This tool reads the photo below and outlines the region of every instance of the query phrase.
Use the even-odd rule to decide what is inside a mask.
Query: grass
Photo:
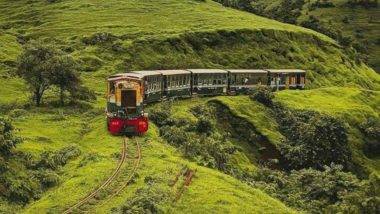
[[[327,7],[317,8],[310,10],[311,6],[320,0],[310,0],[304,2],[303,8],[299,11],[301,14],[295,21],[297,25],[301,25],[302,21],[308,20],[309,16],[313,16],[318,18],[323,26],[333,30],[341,31],[344,36],[350,36],[356,40],[359,45],[366,45],[368,49],[363,52],[368,53],[369,57],[368,62],[370,66],[378,72],[380,71],[380,63],[379,58],[380,50],[380,46],[378,42],[378,36],[380,32],[380,22],[378,21],[380,17],[379,7],[366,8],[361,6],[351,7],[347,5],[348,0],[329,0],[328,2],[334,3],[335,7]],[[270,1],[264,0],[256,0],[255,2],[256,8],[263,16],[277,18],[285,14],[279,14],[279,8],[284,1],[285,0],[274,0]],[[227,2],[231,3],[242,2],[237,0],[221,1],[218,2]],[[274,12],[277,15],[273,15]]]
[[[18,150],[37,155],[46,150],[54,150],[64,147],[68,143],[77,145],[82,152],[81,156],[70,162],[60,170],[61,181],[59,185],[47,191],[39,200],[30,204],[18,212],[25,213],[50,212],[59,212],[84,196],[107,177],[116,165],[117,160],[113,155],[121,150],[121,137],[111,137],[104,128],[104,116],[98,116],[87,118],[86,123],[90,124],[87,132],[83,133],[83,118],[76,114],[68,115],[63,120],[51,120],[56,114],[40,112],[36,109],[34,113],[30,113],[22,118],[16,120],[15,124],[22,136],[28,136],[24,143],[19,145]],[[273,213],[287,213],[294,212],[277,200],[256,189],[250,187],[231,177],[211,169],[199,166],[183,159],[176,150],[165,143],[158,136],[157,130],[152,123],[149,133],[141,138],[135,138],[142,144],[142,162],[135,182],[128,186],[127,190],[113,200],[103,204],[93,206],[97,213],[109,212],[114,207],[118,207],[131,197],[137,189],[145,186],[144,178],[148,176],[157,176],[162,180],[158,185],[167,186],[169,181],[174,178],[184,164],[197,169],[197,173],[191,185],[185,192],[182,197],[177,203],[167,202],[161,205],[166,212],[198,212],[205,211],[213,213],[220,212],[240,212],[250,210],[263,211]],[[83,165],[83,160],[89,155],[97,156],[97,158]],[[33,126],[27,121],[33,121]],[[209,197],[211,193],[216,197]],[[242,205],[241,200],[247,202]],[[66,197],[69,192],[70,197]]]
[[[22,47],[21,46],[18,42],[15,36],[9,34],[3,33],[5,32],[0,31],[0,63],[3,62],[10,62],[15,61],[15,60],[20,52],[22,51]]]
[[[341,30],[345,35],[349,35],[358,40],[359,43],[368,43],[369,65],[371,65],[376,71],[380,72],[380,62],[378,57],[380,53],[380,45],[375,43],[380,33],[380,22],[378,21],[380,18],[380,12],[379,7],[367,9],[359,6],[354,8],[350,8],[344,5],[348,1],[342,0],[331,0],[337,7],[329,8],[319,8],[314,11],[309,12],[308,15],[313,15],[321,19],[323,22],[328,23],[332,26],[332,28]],[[346,18],[350,21],[347,24],[342,21]],[[305,15],[298,18],[301,20],[305,18]]]
[[[306,29],[282,23],[230,9],[225,8],[218,4],[211,1],[201,2],[193,0],[188,0],[180,1],[176,0],[154,1],[146,1],[144,2],[136,0],[118,1],[114,0],[106,1],[97,0],[73,1],[59,1],[55,3],[49,3],[46,1],[18,1],[2,0],[0,6],[0,25],[6,28],[34,37],[42,36],[46,37],[63,38],[72,38],[86,36],[99,32],[107,32],[119,35],[124,35],[131,37],[170,36],[193,31],[211,31],[217,29],[226,29],[230,30],[246,28],[251,29],[274,29],[289,31],[295,31],[313,33],[327,40],[331,41],[329,38]]]
[[[47,107],[28,109],[26,113],[14,119],[14,123],[25,141],[16,148],[36,156],[46,150],[57,150],[71,144],[77,145],[82,152],[81,156],[70,162],[59,171],[61,182],[55,187],[42,194],[42,198],[14,211],[25,213],[60,212],[84,196],[107,177],[116,165],[117,161],[114,154],[120,152],[121,138],[110,136],[106,130],[102,110],[105,104],[105,78],[110,74],[127,70],[206,67],[215,68],[257,68],[261,67],[282,68],[302,68],[308,70],[309,88],[330,87],[304,91],[286,91],[278,93],[276,99],[293,107],[314,109],[341,117],[354,127],[369,115],[378,117],[379,103],[380,76],[363,64],[355,62],[355,55],[339,48],[330,38],[312,31],[224,7],[211,1],[201,2],[190,0],[139,1],[135,0],[119,1],[114,0],[104,1],[59,1],[55,3],[22,0],[18,1],[0,0],[0,26],[3,30],[0,34],[0,105],[26,104],[29,96],[25,83],[13,76],[14,63],[22,48],[15,38],[43,38],[54,41],[80,61],[82,71],[90,67],[91,71],[81,72],[84,84],[96,92],[98,99],[86,113],[80,113],[70,107],[55,109]],[[221,172],[199,166],[182,158],[180,153],[160,139],[157,128],[153,124],[147,135],[136,139],[142,143],[143,160],[136,179],[120,196],[103,205],[94,206],[98,213],[110,212],[113,207],[118,207],[134,196],[136,190],[145,186],[144,179],[149,176],[158,177],[158,186],[167,188],[167,183],[185,164],[198,170],[195,180],[176,204],[165,202],[160,206],[167,212],[197,213],[244,212],[286,213],[294,212],[279,201]],[[244,96],[231,97],[200,98],[177,101],[173,105],[174,117],[194,121],[198,120],[188,111],[191,107],[217,100],[229,108],[232,113],[250,122],[275,145],[281,140],[276,123],[265,107]],[[359,161],[370,170],[380,170],[379,160],[366,158],[359,152],[363,137],[352,127],[350,137]],[[233,141],[242,151],[235,156],[235,162],[240,168],[255,171],[255,167],[250,146]],[[114,42],[91,45],[82,44],[81,39],[102,32],[108,32],[118,36]],[[1,201],[0,212],[4,209],[17,209]],[[111,48],[118,44],[122,50],[117,52]]]
[[[233,114],[236,116],[243,118],[248,121],[255,126],[262,135],[268,138],[271,143],[276,144],[280,143],[283,137],[279,132],[278,125],[276,121],[272,116],[267,108],[261,104],[255,101],[252,101],[248,96],[228,97],[230,96],[222,97],[218,97],[214,99],[229,107]]]

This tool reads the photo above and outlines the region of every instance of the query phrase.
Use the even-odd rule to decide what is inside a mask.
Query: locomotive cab
[[[130,74],[126,73],[121,75],[111,76],[108,80],[107,103],[107,126],[109,131],[113,134],[141,134],[145,133],[148,129],[148,119],[146,114],[144,114],[143,107],[143,89],[144,91],[143,81],[140,75],[134,74]]]

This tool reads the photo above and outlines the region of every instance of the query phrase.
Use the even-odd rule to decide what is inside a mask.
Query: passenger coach
[[[246,69],[244,70],[228,70],[229,74],[229,90],[232,94],[247,93],[247,90],[248,91],[257,87],[260,85],[267,85],[268,81],[268,71],[264,70],[252,70]]]
[[[197,94],[202,95],[219,95],[227,93],[228,81],[228,73],[226,70],[216,69],[189,69],[189,70],[192,74],[192,94],[195,95]]]
[[[305,81],[306,71],[297,69],[269,69],[268,72],[269,80],[269,84],[274,90],[289,89],[304,89],[305,85]]]

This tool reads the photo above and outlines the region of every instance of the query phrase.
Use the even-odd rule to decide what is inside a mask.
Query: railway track
[[[122,166],[128,158],[127,155],[127,142],[128,138],[126,136],[123,141],[123,148],[121,153],[121,157],[116,168],[110,177],[105,181],[98,187],[84,198],[80,200],[80,201],[63,212],[63,214],[66,214],[74,212],[75,210],[88,203],[97,195],[102,191],[104,190],[116,181],[122,169]],[[113,190],[113,194],[109,197],[108,197],[107,201],[119,194],[130,182],[133,178],[139,166],[141,159],[141,150],[140,145],[136,139],[136,155],[132,169],[132,170],[127,179],[120,184],[117,184],[117,186],[116,190]]]

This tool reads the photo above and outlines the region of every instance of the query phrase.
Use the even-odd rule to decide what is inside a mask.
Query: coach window
[[[176,76],[174,75],[172,76],[171,77],[171,87],[174,88],[176,87]]]
[[[236,83],[236,74],[232,74],[231,77],[231,85],[235,85]]]
[[[109,93],[111,94],[115,94],[115,82],[111,81],[110,83],[109,81]]]
[[[200,76],[202,75],[197,75],[198,77],[198,84],[202,86],[205,84],[205,80],[204,77]]]
[[[167,87],[170,88],[171,86],[171,77],[169,76],[167,76]]]
[[[182,77],[182,82],[181,86],[184,87],[186,86],[186,80],[187,78],[184,74]]]

